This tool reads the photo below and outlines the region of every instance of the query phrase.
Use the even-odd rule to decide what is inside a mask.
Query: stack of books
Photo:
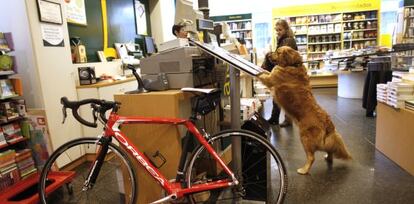
[[[399,82],[410,83],[414,83],[414,71],[405,72],[397,71],[393,71],[392,76],[392,82]]]
[[[16,182],[20,180],[20,176],[15,159],[15,154],[16,154],[14,150],[8,150],[0,153],[0,191],[1,191],[8,187],[12,185]]]
[[[377,84],[377,101],[385,103],[387,103],[387,84]]]
[[[406,75],[406,72],[397,71],[393,71],[392,74],[392,82],[402,82],[402,78],[405,73]]]
[[[2,126],[2,127],[0,130],[0,135],[2,135],[4,136],[7,143],[11,143],[18,140],[22,139],[23,137],[22,135],[20,126],[18,122],[15,122],[13,123]]]
[[[22,150],[17,152],[16,155],[16,159],[17,167],[19,170],[20,175],[21,179],[24,179],[37,172],[37,170],[35,166],[35,163],[32,156],[32,150],[30,149],[24,149]]]
[[[405,101],[405,107],[406,109],[414,111],[414,100],[409,100]]]
[[[404,107],[406,99],[407,100],[413,100],[414,98],[414,84],[409,83],[397,82],[388,82],[387,99],[387,104],[393,107],[398,108]]]

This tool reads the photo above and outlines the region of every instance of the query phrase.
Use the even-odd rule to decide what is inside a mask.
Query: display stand
[[[240,129],[241,124],[240,123],[240,71],[235,68],[236,67],[230,66],[230,88],[231,120],[231,128],[234,129]],[[232,138],[232,145],[233,149],[232,154],[232,164],[235,170],[236,169],[240,169],[242,168],[241,161],[241,142],[240,138]],[[239,198],[234,201],[237,203],[241,201],[241,198]],[[242,175],[235,175],[237,179],[238,178],[242,178]],[[235,195],[234,197],[240,197],[236,195]],[[239,172],[233,172],[236,173],[241,173]]]
[[[26,179],[20,181],[16,183],[10,188],[6,189],[0,193],[0,203],[5,204],[35,204],[39,203],[38,188],[37,190],[39,178],[40,175],[36,173],[36,174],[32,175]],[[59,188],[68,183],[73,179],[75,175],[75,171],[60,171],[58,172],[53,172],[49,175],[52,181],[46,188],[46,193],[48,194],[52,193]]]
[[[366,77],[367,72],[365,71],[339,71],[338,74],[338,96],[344,98],[358,99],[362,99],[363,93],[364,82]]]

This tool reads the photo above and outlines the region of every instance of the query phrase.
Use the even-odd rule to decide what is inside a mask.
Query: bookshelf
[[[39,135],[32,134],[32,130],[37,128],[29,128],[30,124],[27,113],[25,102],[21,97],[23,95],[21,79],[15,75],[18,73],[15,59],[13,38],[11,33],[0,33],[0,196],[0,203],[8,203],[12,199],[32,199],[36,200],[37,192],[33,192],[33,182],[37,182],[38,173],[38,167],[42,165],[39,161],[38,157],[44,157],[44,155],[39,155],[37,148],[44,149],[32,138],[37,138]],[[57,178],[57,180],[68,181],[64,178],[70,178],[71,173],[69,172],[66,174],[61,174],[62,178]],[[54,182],[53,187],[64,185],[58,182]],[[23,200],[21,203],[30,203]],[[24,192],[22,195],[17,194]]]
[[[28,137],[23,135],[21,125],[26,116],[26,110],[25,101],[19,97],[22,95],[21,80],[14,75],[18,72],[17,71],[14,55],[13,57],[14,45],[11,33],[0,33],[0,172],[2,176],[0,179],[0,191],[4,190],[12,186],[16,183],[36,173],[37,169],[35,165],[31,150],[27,148]]]
[[[414,6],[405,6],[402,10],[402,20],[401,22],[403,23],[402,28],[403,28],[402,33],[402,37],[401,39],[397,38],[397,42],[406,43],[414,43]],[[414,51],[410,50],[411,51],[407,51],[398,53],[393,53],[391,56],[391,61],[392,69],[400,71],[408,71],[410,67],[414,67]]]
[[[378,10],[363,10],[365,11],[329,13],[325,14],[282,17],[287,20],[295,34],[299,52],[301,52],[305,60],[320,59],[329,51],[335,51],[347,49],[353,49],[358,50],[377,45],[378,41]],[[275,21],[279,19],[275,17]]]

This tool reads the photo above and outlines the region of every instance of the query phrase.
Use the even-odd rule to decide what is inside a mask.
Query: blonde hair
[[[286,37],[294,38],[294,34],[287,21],[283,19],[279,19],[276,23],[275,25],[277,26],[281,26],[282,28],[286,30]]]

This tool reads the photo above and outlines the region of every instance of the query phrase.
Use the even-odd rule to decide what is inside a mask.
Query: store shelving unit
[[[4,58],[0,64],[0,203],[37,203],[38,200],[36,188],[39,174],[34,161],[32,152],[29,148],[29,135],[23,137],[22,123],[26,118],[26,107],[23,99],[19,98],[23,95],[21,79],[16,77],[17,71],[15,60],[13,55],[14,49],[13,39],[11,33],[0,33],[0,57]],[[52,176],[56,180],[47,188],[47,192],[51,192],[69,181],[73,176],[75,172],[58,172]]]
[[[322,58],[327,51],[333,50],[352,49],[361,49],[370,46],[376,45],[378,40],[377,36],[378,34],[378,10],[369,10],[367,11],[348,12],[312,15],[298,16],[288,17],[284,17],[289,23],[295,33],[295,38],[296,38],[299,51],[306,52],[305,59],[309,60]]]
[[[225,23],[229,26],[230,30],[231,33],[241,42],[245,42],[246,47],[249,51],[253,48],[253,44],[252,15],[250,14],[237,14],[239,15],[217,16],[210,17],[211,20],[213,20],[215,25],[219,24],[220,23]],[[224,41],[225,40],[223,36],[221,36],[219,40]]]
[[[403,18],[402,20],[403,24],[402,43],[414,43],[414,6],[405,6],[402,11],[403,13]],[[392,67],[393,69],[401,71],[408,71],[410,67],[414,66],[414,52],[412,51],[406,51],[399,53],[395,53],[391,55]]]
[[[14,51],[14,46],[11,33],[0,33],[0,57],[2,57],[2,62],[0,65],[0,153],[5,151],[26,141],[28,139],[21,135],[20,127],[20,123],[24,118],[25,107],[24,100],[18,99],[22,95],[21,80],[13,76],[17,73],[15,62],[15,57],[10,54]],[[0,169],[0,174],[2,169],[4,170],[6,167]]]

